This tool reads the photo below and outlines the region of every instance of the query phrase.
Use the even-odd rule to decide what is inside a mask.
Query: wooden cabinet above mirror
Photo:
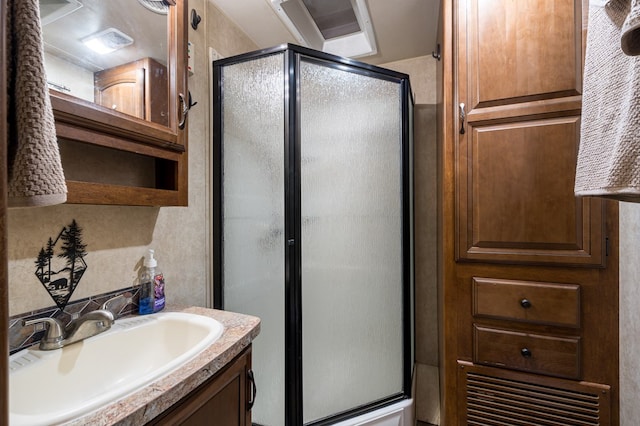
[[[188,96],[186,67],[187,61],[187,0],[166,1],[126,0],[64,0],[53,2],[41,0],[45,63],[56,127],[68,189],[68,203],[130,205],[187,205],[187,130],[185,125]],[[84,44],[94,36],[102,36],[102,47],[117,49],[107,53],[95,53]]]

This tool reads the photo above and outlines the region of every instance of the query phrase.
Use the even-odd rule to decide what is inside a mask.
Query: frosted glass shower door
[[[411,194],[410,87],[408,75],[293,45],[283,45],[214,61],[213,193],[214,306],[261,317],[261,332],[253,343],[252,367],[259,391],[252,412],[252,423],[263,426],[325,426],[411,396]]]
[[[403,264],[402,153],[401,86],[397,83],[302,59],[300,63],[300,144],[302,236],[301,259],[303,374],[303,415],[305,424],[396,395],[403,391]]]
[[[283,53],[225,66],[221,81],[224,88],[221,98],[223,116],[221,153],[222,161],[223,239],[224,309],[261,317],[261,332],[253,343],[253,368],[259,388],[259,395],[252,410],[254,422],[264,425],[285,425],[284,351],[285,345],[284,295],[285,269],[283,240],[284,230],[284,146],[283,142],[284,126]]]

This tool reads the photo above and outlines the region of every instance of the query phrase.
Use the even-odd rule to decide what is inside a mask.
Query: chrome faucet
[[[54,318],[39,318],[28,321],[23,320],[22,325],[25,326],[43,323],[47,325],[46,332],[40,342],[39,348],[42,350],[51,350],[61,348],[101,333],[109,329],[114,322],[114,316],[111,311],[103,309],[100,309],[90,312],[72,321],[64,328],[60,321]]]

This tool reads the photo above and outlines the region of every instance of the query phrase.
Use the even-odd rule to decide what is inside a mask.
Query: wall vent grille
[[[467,420],[466,424],[473,426],[602,426],[610,424],[609,390],[607,386],[556,379],[547,379],[547,383],[551,383],[557,387],[534,382],[540,381],[539,377],[508,372],[497,375],[486,372],[469,371],[480,369],[475,367],[464,369],[464,387],[466,394],[464,401]]]

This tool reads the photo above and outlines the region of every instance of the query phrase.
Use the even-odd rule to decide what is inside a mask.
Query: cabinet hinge
[[[605,242],[605,254],[607,258],[609,255],[609,250],[610,244],[609,239],[610,238],[606,237]]]

